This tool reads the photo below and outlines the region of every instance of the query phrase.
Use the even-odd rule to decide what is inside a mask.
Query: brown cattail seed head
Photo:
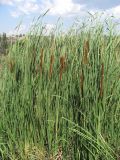
[[[51,79],[53,69],[54,57],[53,53],[50,58],[50,65],[49,76]]]
[[[89,41],[88,40],[84,42],[83,51],[83,64],[88,64],[88,60],[89,46]]]
[[[10,62],[8,64],[9,69],[11,73],[14,71],[15,65],[15,61],[14,60],[10,60]]]
[[[65,68],[65,58],[66,57],[62,56],[60,58],[60,82],[62,79],[62,75]]]

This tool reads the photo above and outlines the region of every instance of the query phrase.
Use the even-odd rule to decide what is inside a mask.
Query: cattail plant
[[[50,65],[49,74],[49,78],[51,78],[53,70],[54,59],[54,55],[52,54],[50,58]]]
[[[37,64],[35,69],[36,75],[38,75],[40,68],[39,70],[39,66],[41,65]]]
[[[1,72],[3,68],[3,67],[0,63],[0,75],[1,73]],[[1,74],[0,76],[1,78]]]
[[[65,68],[65,58],[66,57],[62,56],[60,58],[60,82],[62,79],[62,75]]]
[[[15,61],[14,60],[10,60],[9,64],[8,62],[8,67],[11,73],[14,71],[15,67]]]
[[[0,70],[2,70],[2,64],[0,64]]]
[[[43,51],[44,51],[42,47],[41,51],[40,60],[40,72],[42,75],[43,67]]]
[[[89,48],[89,41],[88,40],[84,42],[83,49],[83,64],[88,64],[88,60]]]
[[[83,90],[84,82],[84,75],[83,68],[80,75],[80,88],[82,97],[83,99],[83,92],[84,88]]]
[[[34,47],[33,52],[33,65],[35,65],[36,57],[36,51]]]
[[[66,159],[70,160],[85,160],[87,159],[92,160],[96,159],[109,160],[116,160],[114,153],[119,153],[120,139],[120,115],[120,79],[117,78],[120,74],[120,64],[115,58],[116,49],[115,51],[116,44],[120,50],[120,36],[116,35],[112,30],[112,25],[110,33],[105,29],[104,33],[100,30],[98,26],[90,28],[90,37],[88,32],[90,25],[86,25],[85,29],[79,25],[71,30],[62,37],[60,28],[56,26],[57,33],[52,32],[54,37],[42,34],[42,22],[37,23],[34,30],[26,35],[24,39],[20,39],[11,46],[8,57],[10,57],[7,65],[5,56],[2,62],[2,57],[0,57],[0,62],[2,65],[2,72],[0,72],[0,159],[31,160],[47,159],[56,160]],[[44,66],[46,66],[47,73],[43,77]],[[58,70],[58,82],[56,79],[56,73],[53,72]],[[106,44],[102,47],[103,41],[104,39]],[[119,59],[120,55],[118,53],[117,58]],[[3,67],[6,63],[7,67]],[[56,147],[59,150],[56,152]],[[51,152],[54,154],[50,156]],[[100,102],[104,99],[103,103]]]
[[[103,95],[103,87],[104,75],[104,64],[102,62],[101,69],[101,73],[100,86],[100,96],[102,99]]]

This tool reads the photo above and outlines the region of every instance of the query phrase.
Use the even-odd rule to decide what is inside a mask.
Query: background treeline
[[[6,53],[8,46],[8,39],[6,33],[2,33],[4,34],[0,34],[0,54],[6,54]]]
[[[3,34],[0,34],[0,56],[1,54],[4,55],[8,53],[8,49],[11,43],[15,43],[16,41],[17,40],[25,36],[24,34],[14,35],[9,36],[5,33],[1,33]]]

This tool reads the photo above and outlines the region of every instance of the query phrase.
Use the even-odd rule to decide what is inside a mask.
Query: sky
[[[0,0],[0,33],[6,32],[8,34],[14,34],[15,32],[15,28],[22,20],[22,24],[21,24],[19,29],[19,33],[25,33],[30,25],[34,17],[38,17],[44,13],[49,9],[49,13],[48,11],[47,14],[44,18],[44,22],[45,22],[48,29],[49,29],[53,28],[57,21],[59,17],[61,17],[65,26],[67,27],[71,25],[76,17],[80,17],[81,18],[85,16],[86,16],[87,11],[93,14],[97,12],[98,12],[102,13],[103,11],[106,15],[111,14],[109,15],[114,15],[117,20],[119,20],[120,18],[120,0]]]

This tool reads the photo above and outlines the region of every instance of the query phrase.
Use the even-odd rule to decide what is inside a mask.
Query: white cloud
[[[17,17],[23,14],[27,14],[27,15],[31,13],[42,13],[47,12],[45,11],[49,9],[51,10],[47,13],[50,15],[56,16],[71,16],[77,14],[79,14],[85,7],[85,5],[81,5],[78,3],[76,3],[72,0],[40,0],[42,1],[38,0],[0,0],[0,3],[8,5],[13,5],[15,9],[11,11],[11,15],[14,17]]]
[[[120,18],[120,5],[117,6],[112,8],[107,11],[110,15],[112,13],[114,17],[115,15],[115,18]]]
[[[0,4],[9,5],[11,5],[15,8],[11,11],[11,16],[16,17],[18,17],[23,14],[29,15],[28,14],[37,12],[39,8],[39,4],[38,6],[37,0],[0,0]]]
[[[17,6],[19,11],[22,13],[27,14],[32,13],[37,11],[39,7],[38,8],[38,4],[31,2],[26,1],[23,5]]]
[[[81,5],[77,3],[74,3],[73,0],[53,0],[49,1],[51,0],[45,0],[47,1],[42,0],[42,3],[40,7],[43,12],[48,9],[50,9],[49,13],[48,14],[52,15],[67,16],[72,16],[72,15],[80,13],[83,9],[84,9],[85,5]]]
[[[103,11],[104,13],[104,15],[113,15],[117,18],[120,18],[120,5],[117,6],[106,10],[96,9],[91,10],[91,9],[88,8],[87,3],[86,5],[82,5],[79,3],[73,1],[75,0],[0,0],[0,4],[10,5],[14,6],[12,10],[11,11],[11,16],[16,17],[18,17],[23,14],[28,15],[32,13],[40,13],[38,14],[44,13],[49,9],[51,10],[46,14],[54,16],[63,16],[61,17],[68,16],[66,17],[79,15],[81,16],[85,15],[85,12],[90,11],[91,13],[95,13],[97,12],[101,14]]]
[[[11,5],[13,4],[12,0],[0,0],[0,4],[4,4]]]
[[[13,9],[11,11],[11,16],[16,17],[18,17],[23,14],[28,15],[32,13],[38,13],[40,14],[46,12],[46,10],[50,9],[50,12],[49,10],[48,15],[57,16],[68,16],[81,15],[81,16],[85,15],[86,10],[87,11],[90,11],[91,13],[95,13],[97,12],[101,14],[103,11],[107,17],[107,15],[113,15],[117,18],[120,18],[120,5],[117,6],[106,10],[96,9],[91,10],[87,7],[87,3],[86,5],[82,5],[79,3],[75,3],[74,0],[0,0],[0,4],[9,5],[13,6]]]
[[[91,14],[99,13],[98,14],[100,15],[104,15],[104,18],[108,17],[113,16],[117,19],[119,19],[120,17],[120,5],[119,5],[117,6],[116,6],[112,8],[106,9],[107,10],[97,9],[89,10]]]
[[[16,4],[16,10],[12,11],[11,12],[11,16],[15,17],[19,17],[21,15],[26,14],[24,15],[29,15],[29,14],[37,12],[39,8],[37,4],[36,3],[25,1],[27,2],[21,3],[18,4],[20,5]]]
[[[18,11],[11,11],[11,16],[16,18],[20,16],[22,14]]]

